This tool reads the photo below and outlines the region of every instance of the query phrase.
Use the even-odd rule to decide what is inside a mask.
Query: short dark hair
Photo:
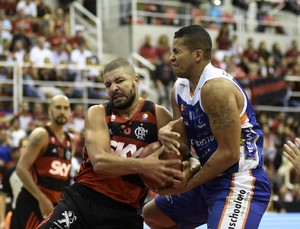
[[[201,49],[204,53],[204,57],[206,60],[211,59],[212,43],[212,42],[211,38],[209,34],[204,28],[199,25],[191,25],[180,28],[178,31],[176,31],[174,35],[174,39],[177,38],[182,38],[184,39],[184,43],[192,53],[194,51],[197,49]]]
[[[104,67],[103,74],[105,74],[109,72],[122,67],[122,68],[126,69],[127,72],[128,70],[128,73],[135,73],[134,67],[133,66],[127,59],[123,58],[118,58],[111,61]]]

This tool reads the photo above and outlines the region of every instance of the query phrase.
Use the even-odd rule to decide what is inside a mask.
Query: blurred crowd
[[[101,82],[101,72],[96,69],[89,70],[82,73],[79,69],[88,66],[92,66],[99,65],[99,60],[92,52],[84,36],[85,28],[79,24],[74,27],[75,35],[70,35],[69,10],[63,3],[53,10],[47,5],[46,1],[34,0],[0,0],[0,61],[12,62],[22,67],[23,79],[27,82],[22,89],[25,96],[41,99],[50,98],[56,94],[63,93],[72,98],[80,98],[84,95],[81,87],[72,87],[63,85],[57,86],[37,86],[32,83],[33,80],[46,81],[59,81],[76,82],[80,83],[85,76],[91,82]],[[12,68],[0,66],[0,79],[12,79],[13,75]],[[12,85],[0,85],[0,96],[10,96],[14,93]],[[100,90],[89,88],[88,95],[91,98],[102,98],[106,95]],[[72,70],[67,68],[53,68],[58,64],[69,64],[76,65],[78,70]],[[33,68],[34,65],[45,66],[40,68]]]

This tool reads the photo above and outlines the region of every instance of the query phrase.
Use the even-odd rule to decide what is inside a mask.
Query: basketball
[[[160,142],[156,141],[158,142],[154,142],[146,146],[139,156],[139,158],[144,158],[150,155],[156,151],[161,146]],[[149,178],[142,175],[140,175],[145,185],[151,188],[157,189],[160,188],[166,188],[172,186],[172,183],[168,183],[163,186],[161,186],[155,181]],[[175,152],[163,152],[159,157],[159,159],[163,160],[174,159],[180,159],[181,161],[186,159],[186,155],[182,154],[179,155]],[[173,166],[172,167],[178,170],[182,170],[181,165],[182,164],[178,164]]]

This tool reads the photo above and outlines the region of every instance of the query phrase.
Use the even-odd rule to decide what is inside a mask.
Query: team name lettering
[[[129,144],[125,146],[125,143],[123,142],[119,142],[112,140],[111,143],[111,149],[112,153],[113,153],[120,156],[125,157],[138,157],[143,149],[145,148],[143,147],[137,149],[136,145],[132,144]]]
[[[237,198],[233,200],[234,204],[234,206],[233,213],[229,215],[230,219],[230,220],[229,224],[228,229],[234,229],[236,228],[238,219],[241,212],[241,207],[242,209],[243,202],[242,202],[245,198],[246,191],[244,190],[240,190],[240,194],[239,192]]]
[[[207,136],[200,140],[191,139],[191,144],[198,147],[202,147],[213,141],[214,141],[214,136],[212,135],[208,136]]]
[[[49,171],[50,174],[55,175],[59,175],[63,177],[68,177],[69,173],[70,173],[71,165],[72,164],[67,164],[63,162],[57,161],[53,161],[51,164],[51,169]]]

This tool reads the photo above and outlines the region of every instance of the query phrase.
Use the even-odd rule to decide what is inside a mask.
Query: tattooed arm
[[[44,152],[48,144],[48,135],[47,131],[43,128],[37,128],[30,134],[28,145],[25,151],[21,156],[17,164],[16,172],[22,182],[24,187],[36,198],[39,203],[40,208],[42,215],[48,215],[53,209],[53,204],[46,197],[43,193],[38,187],[35,183],[31,174],[29,171],[31,167],[34,163],[37,158]]]
[[[190,179],[187,184],[180,192],[184,192],[208,181],[214,178],[239,161],[240,151],[240,141],[241,127],[240,116],[243,106],[244,98],[241,92],[233,83],[228,80],[219,78],[210,80],[203,86],[201,93],[201,102],[204,110],[208,116],[211,130],[218,144],[218,148],[217,149],[206,163],[201,170],[200,170],[192,177]],[[172,190],[176,193],[178,191]]]

